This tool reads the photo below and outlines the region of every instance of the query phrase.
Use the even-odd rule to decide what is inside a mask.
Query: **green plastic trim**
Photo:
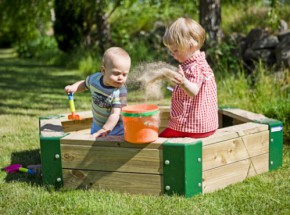
[[[169,139],[167,142],[163,143],[163,173],[164,189],[164,193],[168,195],[183,195],[186,197],[191,197],[197,194],[202,193],[202,142],[200,141],[195,142],[191,143],[171,143]]]
[[[155,110],[153,111],[138,113],[128,113],[124,112],[120,113],[123,115],[121,116],[132,117],[142,117],[151,116],[159,113],[159,110]]]
[[[40,136],[41,163],[42,167],[42,175],[43,183],[46,185],[52,185],[58,188],[63,186],[62,166],[61,155],[60,139],[68,134],[64,134],[63,136],[52,137],[48,137]]]
[[[268,118],[264,120],[256,121],[257,122],[263,124],[267,124],[269,127],[269,170],[271,171],[277,169],[281,166],[282,166],[283,158],[283,123],[280,121],[273,119]]]

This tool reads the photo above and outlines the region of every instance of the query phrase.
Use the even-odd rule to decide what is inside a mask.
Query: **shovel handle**
[[[69,93],[68,96],[69,103],[70,109],[72,113],[73,117],[75,114],[74,115],[75,112],[75,108],[73,96],[73,93]]]

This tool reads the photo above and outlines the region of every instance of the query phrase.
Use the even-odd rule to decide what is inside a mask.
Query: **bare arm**
[[[184,73],[180,65],[178,70],[180,74],[181,75],[175,76],[173,81],[175,84],[179,84],[181,87],[185,92],[188,96],[192,97],[196,96],[199,91],[197,84],[193,83],[190,82],[184,75]]]
[[[65,92],[70,93],[81,92],[86,90],[85,83],[85,82],[86,81],[82,80],[80,81],[79,81],[75,83],[72,85],[68,85],[64,88]]]
[[[105,136],[111,132],[117,124],[120,118],[121,112],[121,108],[112,108],[112,109],[111,113],[106,122],[103,126],[104,127],[92,135],[95,137],[104,136]]]

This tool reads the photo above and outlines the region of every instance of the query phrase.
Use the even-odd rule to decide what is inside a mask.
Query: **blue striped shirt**
[[[123,84],[123,86],[119,88],[109,87],[104,85],[103,82],[103,76],[101,72],[98,72],[91,75],[86,78],[85,83],[86,88],[90,91],[92,98],[92,108],[93,118],[96,124],[100,126],[101,127],[105,124],[108,118],[111,113],[112,108],[122,108],[122,107],[127,105],[127,90],[125,86]],[[122,121],[121,116],[118,123],[118,124],[123,122]]]

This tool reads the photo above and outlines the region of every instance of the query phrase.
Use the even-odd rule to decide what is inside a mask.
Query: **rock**
[[[275,64],[276,60],[275,52],[274,49],[264,49],[254,50],[250,48],[249,48],[245,51],[244,56],[244,60],[247,61],[257,61],[261,60],[269,66],[271,66]]]
[[[281,33],[279,33],[278,37],[279,41],[281,41],[286,37],[290,37],[290,30],[286,30],[288,31],[285,31]]]
[[[288,30],[288,25],[286,21],[284,20],[280,20],[280,23],[279,28],[280,32],[283,32]]]
[[[274,48],[278,45],[279,41],[277,36],[271,35],[266,35],[268,36],[264,36],[255,41],[252,45],[252,47],[254,50],[261,49]]]
[[[278,67],[285,66],[290,68],[290,30],[286,29],[285,24],[282,32],[280,32],[277,36],[271,34],[267,31],[259,28],[252,29],[246,37],[246,45],[244,41],[239,41],[239,46],[244,48],[241,48],[243,59],[248,68],[254,69],[255,62],[257,62],[260,60],[264,63],[269,66],[277,65]]]
[[[278,67],[283,65],[287,67],[288,68],[290,68],[290,35],[289,33],[288,37],[284,37],[282,41],[281,40],[277,46],[276,45],[275,53],[277,60]]]
[[[246,42],[248,47],[252,47],[254,43],[264,37],[269,36],[269,33],[266,31],[262,29],[258,28],[254,29],[252,29],[246,37]]]

